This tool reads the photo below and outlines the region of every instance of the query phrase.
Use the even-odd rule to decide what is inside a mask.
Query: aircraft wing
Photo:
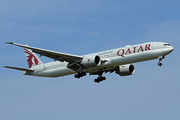
[[[83,58],[83,56],[74,55],[58,52],[52,51],[38,48],[25,45],[23,45],[11,42],[6,42],[6,43],[14,45],[21,47],[30,49],[34,52],[38,54],[40,54],[40,56],[45,56],[53,59],[56,60],[63,62],[63,61],[70,62],[75,62],[73,61],[77,62],[81,61]]]

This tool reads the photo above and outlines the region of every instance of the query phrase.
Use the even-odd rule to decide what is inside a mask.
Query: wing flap
[[[62,61],[62,62],[64,61],[68,62],[79,61],[83,59],[83,57],[81,56],[68,54],[54,51],[47,50],[38,48],[25,45],[18,44],[11,42],[6,42],[6,43],[14,45],[21,47],[26,48],[33,50],[33,52],[38,53],[36,54],[40,54],[40,56],[45,56],[51,58],[55,60]]]
[[[3,67],[13,69],[17,70],[29,72],[34,72],[34,70],[23,68],[15,67],[9,66],[5,66]]]

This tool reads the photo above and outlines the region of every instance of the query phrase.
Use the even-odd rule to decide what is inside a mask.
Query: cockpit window
[[[164,46],[170,46],[170,44],[164,44]]]

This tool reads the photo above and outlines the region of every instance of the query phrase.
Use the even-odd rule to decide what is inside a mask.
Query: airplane
[[[28,63],[29,69],[16,67],[6,66],[3,67],[23,71],[24,76],[25,75],[44,77],[55,77],[55,78],[68,75],[75,74],[74,77],[76,78],[80,78],[84,76],[88,73],[90,74],[88,75],[98,75],[98,78],[94,79],[94,82],[98,83],[103,81],[106,80],[106,77],[102,77],[103,73],[108,73],[108,72],[112,73],[114,72],[121,76],[128,76],[134,74],[135,70],[135,67],[131,64],[134,63],[155,59],[159,59],[158,66],[162,66],[162,62],[161,64],[162,59],[164,59],[166,55],[170,54],[174,49],[175,48],[168,43],[162,42],[151,42],[134,45],[127,45],[126,47],[122,47],[115,49],[100,52],[79,56],[80,55],[75,55],[52,51],[29,46],[27,45],[23,45],[11,42],[5,42],[9,44],[10,44],[24,48],[25,55]],[[55,61],[44,64],[38,57],[37,57],[35,53],[39,54],[41,58],[41,56],[52,58]]]

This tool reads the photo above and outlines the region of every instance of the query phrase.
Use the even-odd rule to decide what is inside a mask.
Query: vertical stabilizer
[[[34,52],[30,49],[24,48],[25,55],[28,63],[29,68],[31,68],[37,65],[43,64],[41,60],[37,57],[35,53],[32,53]]]

